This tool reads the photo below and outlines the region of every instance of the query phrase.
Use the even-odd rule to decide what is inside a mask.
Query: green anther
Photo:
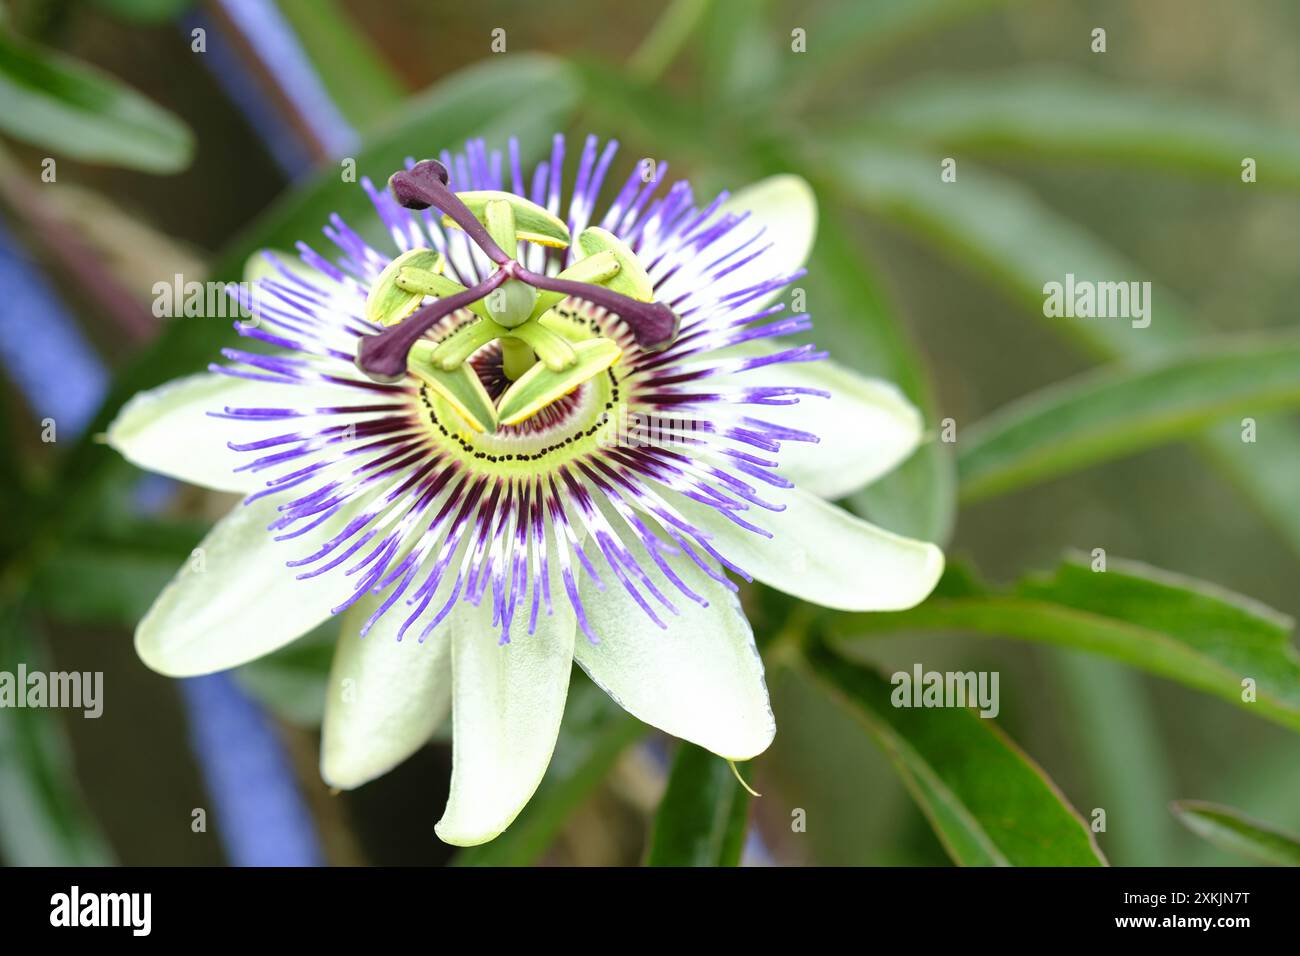
[[[516,256],[519,239],[513,205],[503,200],[495,199],[487,202],[484,212],[484,224],[493,239],[502,250],[512,257]]]
[[[431,357],[432,363],[446,371],[453,371],[459,367],[481,347],[498,338],[510,334],[510,330],[506,329],[490,319],[480,319],[463,326],[436,346]]]
[[[423,269],[408,266],[401,269],[396,279],[397,287],[406,291],[439,298],[446,297],[464,291],[465,287],[449,277]],[[482,299],[467,306],[470,310],[485,318],[489,318],[489,314]]]
[[[560,273],[557,278],[588,283],[605,285],[620,272],[621,268],[618,258],[613,251],[605,250],[582,259]],[[567,296],[563,293],[544,290],[539,292],[537,304],[533,311],[532,318],[538,318]]]
[[[512,425],[525,420],[570,392],[583,383],[606,370],[618,360],[623,352],[615,341],[605,338],[594,338],[574,345],[577,360],[571,368],[562,372],[551,371],[543,362],[536,364],[512,384],[500,398],[497,405],[498,420],[503,424]]]
[[[513,336],[525,342],[549,370],[556,372],[561,372],[572,367],[577,361],[577,355],[572,344],[561,335],[535,321],[529,321],[510,331]]]
[[[570,256],[580,264],[588,258],[608,252],[616,259],[620,267],[619,271],[603,284],[609,289],[640,301],[649,302],[653,300],[654,284],[630,247],[611,232],[599,227],[589,227],[580,232]]]
[[[410,370],[453,407],[458,414],[477,432],[495,433],[498,423],[497,412],[479,377],[470,365],[462,364],[453,371],[444,370],[431,360],[436,348],[432,342],[420,342],[412,349],[410,359]]]
[[[586,325],[578,324],[552,309],[533,321],[538,325],[561,336],[572,343],[586,340],[596,336]]]
[[[372,287],[366,301],[366,319],[372,323],[385,326],[397,324],[418,309],[427,292],[409,290],[399,285],[399,277],[404,270],[411,267],[429,275],[438,276],[444,267],[444,257],[434,250],[422,248],[410,250],[394,259],[381,273]]]
[[[507,254],[513,253],[516,241],[527,241],[554,247],[563,248],[568,246],[570,239],[568,228],[562,220],[542,207],[514,194],[497,191],[468,191],[456,193],[457,197],[477,219],[491,230],[487,215],[487,208],[490,202],[499,201],[508,204],[512,209],[515,219],[515,238],[504,244],[494,234],[493,237]],[[442,222],[446,227],[459,228],[449,217],[444,216]]]

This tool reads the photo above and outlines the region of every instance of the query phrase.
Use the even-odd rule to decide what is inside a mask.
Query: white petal
[[[684,264],[656,290],[656,298],[668,302],[687,292],[697,292],[691,304],[711,303],[730,293],[766,280],[791,275],[805,262],[812,248],[817,222],[816,200],[809,183],[796,175],[784,174],[767,178],[736,192],[719,209],[720,213],[749,214],[745,220],[707,250],[707,255],[698,256]],[[734,257],[741,260],[765,246],[771,246],[745,264],[719,278],[712,278],[720,268],[714,265],[716,259],[754,237],[754,242]],[[745,306],[756,313],[779,295],[779,289]]]
[[[554,611],[550,617],[540,613],[535,634],[528,635],[526,623],[516,620],[509,645],[498,645],[499,629],[491,626],[490,598],[484,598],[482,609],[460,604],[449,618],[453,677],[453,767],[450,793],[445,813],[436,826],[437,835],[447,843],[463,846],[478,845],[494,838],[509,826],[540,784],[555,746],[571,674],[576,618],[563,593],[552,588]]]
[[[767,178],[742,189],[732,195],[722,207],[722,212],[750,214],[746,226],[761,225],[764,230],[761,240],[763,244],[771,243],[773,247],[754,260],[754,266],[762,266],[757,275],[752,273],[741,286],[750,284],[758,278],[787,275],[798,269],[806,262],[815,240],[817,221],[816,197],[810,185],[801,177],[790,173]],[[760,308],[763,303],[756,303],[754,309]]]
[[[254,381],[215,373],[204,373],[177,380],[134,396],[117,415],[107,432],[107,443],[138,467],[219,491],[245,493],[265,487],[266,475],[234,471],[258,457],[255,453],[231,451],[227,443],[253,441],[301,428],[301,421],[235,421],[208,415],[228,407],[269,407],[306,408],[358,404],[355,392],[345,387],[288,385]]]
[[[284,566],[287,561],[309,555],[354,514],[345,509],[314,532],[283,542],[275,542],[266,527],[279,515],[276,509],[283,497],[272,495],[235,508],[215,525],[154,603],[136,630],[135,645],[140,658],[151,668],[170,677],[193,676],[237,666],[283,647],[329,617],[331,608],[340,604],[351,594],[350,581],[333,572],[298,581],[295,570]]]
[[[425,745],[451,712],[451,635],[444,629],[436,629],[422,644],[418,639],[418,628],[399,642],[395,636],[411,610],[400,600],[377,621],[364,638],[358,632],[383,599],[369,596],[344,612],[326,695],[321,748],[321,776],[330,786],[349,790],[385,774]]]
[[[300,299],[304,297],[303,282],[311,289],[306,294],[314,314],[326,320],[313,331],[320,344],[349,353],[356,347],[354,334],[345,329],[349,319],[358,320],[364,315],[366,289],[354,278],[347,276],[338,279],[320,272],[303,262],[297,253],[282,250],[264,249],[252,255],[244,264],[244,282],[253,287],[260,302],[276,302],[274,295],[260,285],[265,280],[271,280]],[[379,273],[383,264],[367,257],[360,264],[371,282]]]
[[[608,582],[606,592],[598,591],[589,578],[584,578],[580,594],[598,645],[579,635],[574,653],[579,664],[619,705],[639,719],[732,760],[749,759],[767,749],[776,731],[753,633],[734,594],[683,558],[672,559],[672,568],[692,590],[709,602],[705,608],[681,594],[654,564],[640,543],[628,547],[659,589],[677,607],[678,615],[656,606],[668,628],[660,629],[615,581]]]
[[[782,442],[778,472],[804,489],[827,499],[840,498],[874,481],[906,460],[920,443],[924,425],[922,415],[893,383],[863,376],[828,361],[773,365],[764,370],[764,385],[814,387],[832,392],[829,399],[806,395],[797,405],[766,408],[761,414],[775,423],[817,434],[819,442]]]
[[[742,520],[773,533],[770,539],[740,527],[710,507],[675,495],[672,503],[699,527],[715,535],[715,548],[759,581],[807,601],[835,609],[857,611],[903,610],[919,603],[932,591],[943,571],[944,557],[938,546],[885,531],[799,488],[767,495],[773,503],[787,506],[780,513],[753,507],[741,514]]]
[[[921,414],[893,383],[864,376],[828,360],[777,363],[709,380],[732,386],[797,387],[830,391],[830,398],[804,394],[796,404],[753,408],[750,413],[760,419],[817,435],[818,442],[783,441],[778,456],[778,473],[803,489],[830,500],[842,497],[879,478],[907,459],[920,442],[924,425]],[[761,356],[794,347],[792,343],[743,344],[722,354],[724,358]]]

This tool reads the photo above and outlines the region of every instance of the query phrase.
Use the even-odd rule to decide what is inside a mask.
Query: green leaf
[[[1172,296],[1153,283],[1152,299],[1160,303],[1160,314],[1147,328],[1133,328],[1128,321],[1074,320],[1044,317],[1044,285],[1073,273],[1076,282],[1136,280],[1144,275],[1140,265],[1127,261],[1075,223],[1053,212],[1015,183],[968,163],[961,165],[956,182],[942,183],[939,173],[943,153],[883,142],[874,136],[855,134],[824,141],[810,153],[814,168],[820,168],[831,185],[849,201],[865,211],[908,228],[940,246],[981,277],[992,278],[1031,309],[1031,313],[1065,331],[1096,355],[1118,357],[1153,355],[1193,337]]]
[[[31,597],[43,612],[58,620],[79,624],[105,625],[133,629],[201,539],[207,527],[196,523],[130,520],[125,521],[109,518],[55,549],[38,567],[32,582]]]
[[[50,149],[60,155],[87,162],[122,166],[152,173],[172,173],[187,167],[193,154],[193,138],[187,127],[175,116],[104,73],[78,61],[31,45],[8,33],[0,32],[0,130],[35,146]]]
[[[665,793],[656,815],[646,860],[646,866],[735,866],[739,863],[747,830],[750,796],[740,784],[727,761],[693,744],[682,742],[679,746]]]
[[[1223,849],[1280,866],[1300,866],[1300,838],[1246,816],[1236,809],[1207,802],[1186,800],[1171,803],[1171,812],[1192,832]]]
[[[556,748],[545,776],[536,793],[507,830],[491,842],[462,850],[453,861],[458,866],[526,866],[536,863],[549,848],[564,825],[605,778],[622,752],[646,733],[646,727],[626,713],[579,671],[575,671]]]
[[[1292,620],[1256,602],[1208,583],[1107,556],[1104,571],[1093,571],[1087,557],[1075,554],[1048,576],[1030,576],[1008,594],[984,593],[950,594],[941,586],[935,597],[905,612],[855,615],[838,619],[834,629],[851,645],[854,639],[904,632],[951,632],[1022,639],[1073,648],[1107,656],[1228,701],[1263,718],[1300,731],[1300,659],[1290,641]]]
[[[829,202],[823,205],[807,278],[800,281],[809,287],[809,306],[815,317],[812,339],[829,348],[836,359],[865,372],[894,382],[921,411],[930,427],[936,427],[936,403],[925,362],[908,336],[865,259],[864,251],[854,242],[843,218]],[[949,447],[937,441],[926,441],[898,468],[851,497],[854,509],[894,532],[930,541],[945,542],[951,531],[955,513],[953,465]]]
[[[7,864],[15,866],[90,866],[111,864],[111,853],[81,798],[69,747],[56,711],[41,709],[8,709],[0,724],[0,849]],[[32,635],[14,608],[0,609],[0,669],[13,675],[21,662],[31,671],[44,668]]]
[[[1201,173],[1239,184],[1244,157],[1257,161],[1259,184],[1300,187],[1300,133],[1267,121],[1244,116],[1238,108],[1194,101],[1173,95],[1139,90],[1135,86],[1052,69],[1033,68],[982,77],[931,75],[887,94],[864,117],[868,126],[902,138],[941,145],[948,151],[1014,153],[1058,157],[1072,161],[1107,160]]]
[[[1075,780],[1087,780],[1086,800],[1107,810],[1106,835],[1097,837],[1113,866],[1134,866],[1157,860],[1166,865],[1184,865],[1183,849],[1175,840],[1177,828],[1162,806],[1173,788],[1171,766],[1175,756],[1163,738],[1153,687],[1143,674],[1112,660],[1059,648],[1048,648],[1039,667],[1049,683],[1055,723],[1070,740],[1064,749],[1073,756]]]
[[[332,99],[349,122],[364,133],[400,104],[404,92],[401,82],[369,41],[363,32],[336,0],[277,0],[277,4],[292,28]]]
[[[893,685],[880,674],[841,659],[819,644],[808,652],[812,675],[836,702],[853,714],[889,757],[951,857],[962,866],[1097,866],[1105,863],[1089,828],[1038,766],[991,721],[966,708],[905,708],[892,705]]]
[[[1168,357],[1131,366],[1110,366],[1025,397],[967,429],[957,454],[962,499],[974,500],[1009,491],[1077,469],[1201,431],[1213,423],[1231,416],[1252,415],[1300,402],[1300,341],[1292,335],[1231,340],[1176,351]]]
[[[1031,315],[1043,320],[1044,285],[1073,273],[1078,281],[1118,281],[1139,279],[1142,269],[1106,247],[1078,225],[1053,212],[1013,182],[965,164],[956,183],[942,183],[937,173],[941,154],[912,149],[857,135],[826,142],[809,154],[841,196],[865,210],[914,230],[948,251],[982,277],[992,278],[1025,304]],[[1269,436],[1243,450],[1239,429],[1231,423],[1211,429],[1202,442],[1207,453],[1229,477],[1257,505],[1295,552],[1300,553],[1300,510],[1294,506],[1294,482],[1287,479],[1300,469],[1300,428],[1277,417],[1257,419],[1258,433]],[[1173,296],[1153,283],[1152,299],[1160,303],[1159,317],[1146,328],[1133,328],[1130,322],[1050,319],[1052,324],[1096,356],[1129,360],[1158,356],[1194,340],[1197,332]]]

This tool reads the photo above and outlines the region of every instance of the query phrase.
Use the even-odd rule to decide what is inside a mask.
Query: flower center
[[[416,391],[421,421],[428,425],[431,441],[448,457],[473,466],[475,472],[504,477],[535,476],[538,464],[559,465],[590,452],[613,435],[621,392],[618,369],[610,368],[584,381],[517,424],[499,425],[494,432],[479,431],[455,404],[425,381]],[[502,349],[495,342],[482,349],[467,363],[490,396],[504,392],[510,385],[503,369]]]
[[[469,289],[443,274],[445,256],[430,249],[412,249],[393,261],[376,280],[367,301],[367,320],[385,330],[360,339],[355,364],[373,380],[393,383],[413,374],[473,433],[492,435],[501,427],[513,428],[549,410],[549,420],[564,416],[553,406],[607,372],[624,351],[612,338],[581,334],[555,310],[562,301],[573,296],[620,318],[641,350],[663,349],[676,338],[680,320],[665,304],[653,301],[653,284],[631,249],[614,235],[598,227],[585,228],[572,246],[567,225],[547,210],[515,194],[493,191],[451,192],[446,168],[429,159],[390,177],[390,190],[401,205],[416,209],[439,208],[446,226],[462,230],[496,266],[488,277]],[[566,250],[569,267],[555,276],[531,272],[505,250],[517,250],[524,241]],[[491,390],[471,360],[491,344],[502,388]],[[428,337],[447,317],[465,308],[476,316],[439,342]],[[426,295],[436,300],[423,306]]]

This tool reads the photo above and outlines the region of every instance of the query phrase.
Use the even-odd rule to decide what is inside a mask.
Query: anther
[[[384,332],[359,338],[356,359],[356,366],[374,381],[389,383],[400,381],[406,374],[410,349],[441,319],[460,308],[464,308],[481,299],[504,282],[508,275],[504,270],[498,270],[482,282],[462,292],[439,299],[420,309]]]

